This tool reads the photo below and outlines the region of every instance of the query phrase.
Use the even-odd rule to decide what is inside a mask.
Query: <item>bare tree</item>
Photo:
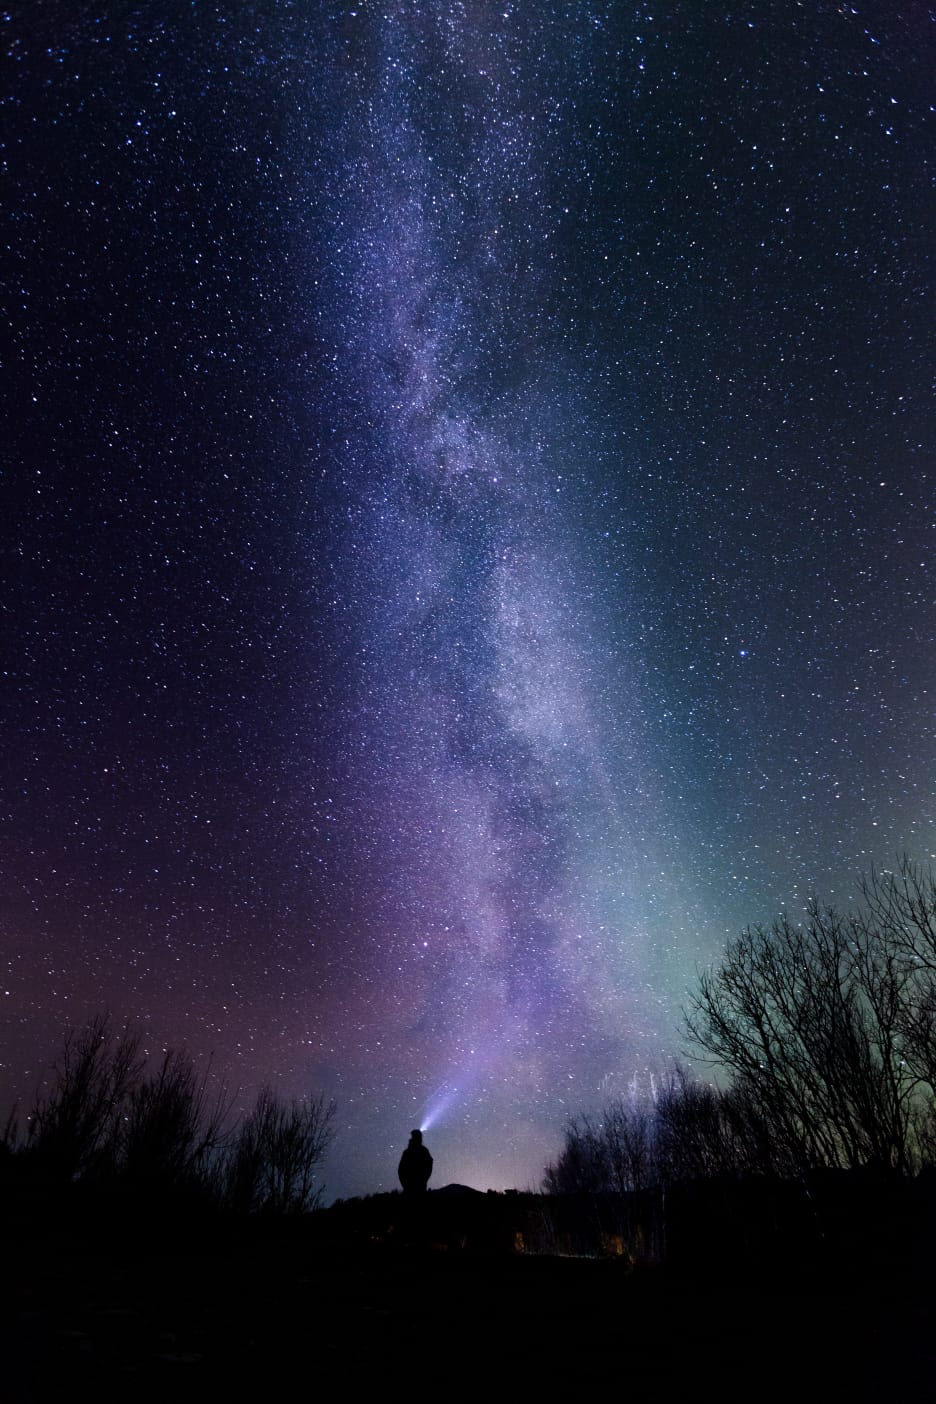
[[[321,1165],[332,1138],[336,1106],[321,1096],[282,1101],[267,1086],[259,1093],[253,1110],[240,1124],[224,1168],[225,1199],[231,1207],[244,1212],[293,1213],[311,1210],[318,1204],[322,1191],[317,1181]]]
[[[911,1030],[920,1019],[913,973],[895,926],[885,932],[872,909],[848,917],[812,904],[801,927],[781,918],[768,929],[751,928],[729,946],[721,966],[703,975],[685,1016],[689,1038],[698,1050],[730,1074],[749,1118],[770,1129],[774,1156],[805,1169],[822,1166],[852,1168],[873,1163],[906,1173],[920,1161],[917,1125],[923,1084],[909,1052]]]
[[[905,1176],[936,1160],[936,877],[904,860],[894,872],[874,873],[862,884],[863,904],[847,915],[811,903],[801,924],[782,916],[768,928],[750,928],[729,945],[720,964],[702,975],[684,1017],[691,1045],[720,1072],[720,1088],[697,1081],[677,1069],[650,1109],[614,1102],[599,1115],[571,1118],[561,1153],[545,1172],[546,1190],[626,1191],[646,1183],[648,1174],[667,1182],[746,1173],[792,1175],[820,1168],[879,1167]]]
[[[685,1069],[677,1067],[661,1091],[656,1102],[656,1138],[658,1175],[663,1182],[670,1183],[710,1178],[732,1172],[738,1168],[731,1129],[725,1114],[724,1095],[711,1085],[696,1081]]]
[[[570,1118],[565,1129],[563,1146],[556,1160],[548,1164],[544,1173],[543,1187],[548,1194],[601,1194],[610,1190],[611,1174],[607,1150],[602,1137],[600,1122],[586,1113]]]
[[[610,1187],[620,1194],[646,1189],[656,1179],[656,1109],[650,1097],[620,1098],[606,1107],[602,1117],[601,1134],[606,1153]]]
[[[112,1161],[118,1133],[119,1119],[127,1098],[139,1081],[144,1064],[140,1035],[125,1027],[118,1033],[107,1014],[94,1017],[84,1029],[67,1033],[61,1060],[54,1065],[50,1090],[38,1096],[28,1124],[28,1149],[48,1170],[67,1179],[78,1179]]]
[[[114,1155],[117,1170],[131,1182],[177,1188],[192,1187],[204,1181],[210,1171],[212,1158],[222,1141],[226,1110],[223,1088],[213,1100],[207,1091],[207,1073],[200,1078],[189,1055],[175,1050],[166,1050],[155,1071],[137,1082],[128,1092],[117,1132]]]
[[[655,1181],[655,1144],[656,1122],[655,1109],[650,1098],[622,1098],[607,1103],[598,1116],[584,1114],[570,1118],[565,1130],[563,1147],[556,1160],[545,1167],[543,1184],[546,1193],[624,1194],[646,1188]]]
[[[334,1104],[318,1096],[283,1102],[267,1087],[260,1093],[252,1112],[234,1129],[225,1129],[230,1109],[223,1086],[212,1098],[207,1074],[199,1075],[191,1058],[183,1051],[165,1049],[155,1066],[148,1064],[140,1033],[125,1027],[118,1032],[107,1015],[98,1015],[82,1030],[67,1033],[62,1057],[54,1064],[47,1090],[38,1095],[28,1123],[25,1160],[47,1176],[68,1181],[120,1183],[135,1190],[159,1191],[201,1188],[221,1202],[250,1211],[289,1213],[314,1207],[322,1194],[317,1177],[333,1134]],[[20,1151],[14,1110],[0,1139],[0,1147],[9,1161]]]
[[[936,1085],[936,876],[904,858],[895,871],[873,872],[862,884],[866,924],[877,933],[877,946],[886,965],[888,976],[900,991],[896,1023],[902,1042],[902,1051],[915,1077],[932,1092]]]

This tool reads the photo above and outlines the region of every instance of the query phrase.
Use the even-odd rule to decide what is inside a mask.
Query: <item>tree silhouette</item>
[[[880,1166],[906,1175],[919,1167],[930,1144],[936,1068],[936,885],[916,868],[904,863],[896,874],[876,875],[864,884],[864,906],[849,916],[811,904],[801,926],[781,917],[768,928],[750,928],[730,944],[719,967],[702,975],[686,1012],[686,1029],[696,1050],[731,1076],[734,1093],[751,1120],[769,1130],[773,1159],[802,1168]]]
[[[316,1182],[322,1162],[332,1139],[336,1106],[321,1096],[282,1102],[268,1086],[259,1093],[253,1110],[243,1121],[238,1129],[223,1170],[224,1198],[229,1206],[239,1211],[283,1214],[307,1211],[318,1205],[322,1191]]]
[[[861,884],[862,903],[847,915],[812,902],[801,924],[782,916],[768,927],[750,927],[728,946],[720,963],[701,975],[684,1015],[692,1049],[714,1068],[718,1085],[707,1083],[677,1067],[648,1100],[623,1099],[569,1120],[559,1156],[545,1168],[544,1189],[552,1193],[627,1193],[650,1184],[664,1185],[747,1175],[796,1177],[818,1170],[867,1168],[908,1176],[936,1159],[936,878],[905,860],[894,872],[874,873]]]
[[[190,1058],[177,1050],[166,1050],[154,1072],[136,1082],[127,1096],[114,1147],[115,1168],[130,1182],[186,1189],[206,1184],[212,1176],[212,1159],[223,1142],[226,1110],[223,1091],[212,1101],[208,1096],[205,1076],[200,1079]]]
[[[189,1055],[179,1050],[165,1049],[154,1066],[146,1061],[141,1034],[125,1026],[117,1031],[108,1015],[97,1015],[85,1028],[69,1032],[45,1090],[38,1095],[28,1120],[25,1146],[19,1143],[15,1112],[9,1118],[1,1143],[8,1157],[22,1157],[22,1164],[50,1182],[115,1185],[147,1194],[197,1190],[217,1203],[243,1212],[292,1213],[316,1207],[321,1195],[318,1176],[333,1133],[334,1104],[319,1096],[282,1102],[270,1088],[263,1088],[251,1113],[234,1127],[227,1126],[229,1108],[223,1087],[213,1099],[208,1093],[207,1075],[200,1077]]]
[[[648,1094],[614,1099],[606,1103],[599,1115],[584,1114],[570,1118],[565,1130],[563,1147],[557,1159],[545,1168],[543,1187],[547,1193],[625,1194],[642,1190],[655,1183],[657,1178],[657,1106]]]
[[[32,1156],[50,1174],[70,1181],[85,1178],[113,1164],[121,1116],[128,1098],[140,1081],[145,1063],[141,1035],[126,1027],[117,1032],[108,1014],[96,1015],[84,1029],[68,1031],[60,1060],[54,1063],[50,1089],[38,1095],[28,1123],[27,1144]]]

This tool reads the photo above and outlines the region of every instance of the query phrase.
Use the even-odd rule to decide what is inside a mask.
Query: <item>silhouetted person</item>
[[[406,1195],[419,1195],[425,1193],[432,1172],[433,1162],[431,1155],[422,1142],[422,1133],[418,1129],[412,1131],[409,1143],[401,1156],[398,1169],[399,1180]]]

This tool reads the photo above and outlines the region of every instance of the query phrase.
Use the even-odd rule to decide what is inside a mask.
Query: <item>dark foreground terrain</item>
[[[717,1259],[666,1267],[615,1257],[573,1257],[530,1251],[516,1236],[473,1248],[469,1235],[437,1232],[438,1223],[386,1221],[396,1196],[291,1223],[270,1225],[166,1221],[48,1222],[9,1236],[3,1283],[3,1400],[223,1400],[288,1396],[418,1400],[562,1398],[732,1399],[791,1391],[796,1399],[932,1398],[936,1393],[936,1280],[894,1261],[863,1263],[860,1250],[847,1265],[800,1263],[793,1256],[743,1265]],[[488,1211],[475,1205],[473,1212],[503,1217],[503,1196]]]

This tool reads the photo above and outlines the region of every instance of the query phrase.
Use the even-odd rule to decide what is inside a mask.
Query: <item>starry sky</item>
[[[425,1126],[439,1185],[536,1186],[568,1116],[645,1082],[681,1052],[680,1004],[729,936],[816,896],[847,907],[862,869],[936,858],[933,419],[930,393],[934,12],[925,2],[623,0],[243,0],[102,1],[0,10],[3,740],[0,756],[0,1092],[30,1099],[66,1029],[104,1008],[143,1027],[150,1047],[185,1046],[246,1106],[264,1081],[291,1097],[313,1088],[340,1104],[328,1197],[389,1189],[411,1126]]]

